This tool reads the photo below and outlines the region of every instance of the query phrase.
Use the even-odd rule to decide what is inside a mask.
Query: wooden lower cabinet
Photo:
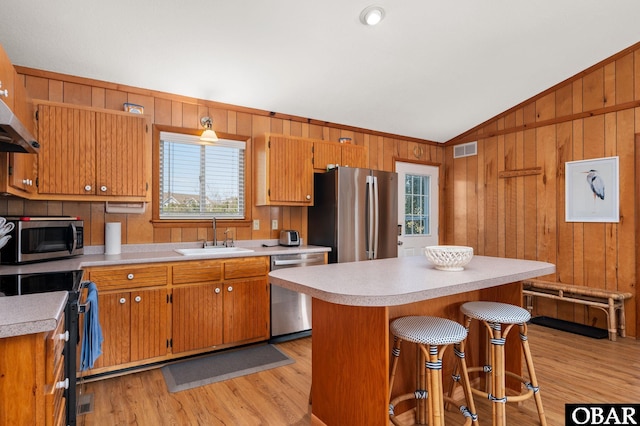
[[[269,338],[270,328],[270,290],[267,278],[257,278],[227,283],[224,292],[224,343],[240,343],[257,340],[264,340]]]
[[[129,265],[99,268],[89,268],[85,273],[88,279],[96,283],[99,293],[99,317],[104,339],[101,356],[96,360],[94,367],[86,374],[91,375],[161,360],[169,354],[170,324],[169,312],[170,292],[168,286],[168,268],[161,264],[136,264]]]
[[[172,339],[172,352],[177,353],[219,346],[223,343],[222,318],[223,296],[220,283],[207,284],[181,287],[173,289],[172,319],[173,330]]]
[[[99,294],[99,315],[104,337],[103,353],[97,360],[93,369],[121,365],[164,356],[168,353],[167,343],[169,336],[167,316],[168,304],[168,289],[160,289],[152,290],[141,290],[103,294]]]
[[[270,290],[266,276],[269,266],[267,257],[255,257],[250,258],[216,261],[191,262],[173,267],[173,283],[177,285],[173,289],[172,321],[173,335],[172,352],[177,353],[199,350],[212,350],[219,346],[230,346],[269,339],[270,323]]]
[[[89,376],[204,352],[255,342],[268,340],[270,336],[270,287],[268,283],[269,260],[266,256],[233,259],[186,261],[163,264],[142,264],[88,269],[86,275],[97,284],[99,292],[99,316],[104,338],[103,351],[92,369],[85,374]]]
[[[64,315],[58,321],[58,327],[52,332],[30,334],[0,339],[0,425],[64,425],[66,418],[64,390],[65,377],[64,372]]]

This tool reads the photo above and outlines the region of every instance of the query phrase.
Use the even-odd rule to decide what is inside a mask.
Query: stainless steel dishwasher
[[[281,342],[311,335],[311,297],[307,295],[286,289],[275,285],[271,285],[271,342]],[[325,253],[302,253],[271,256],[271,270],[276,270],[284,268],[318,265],[324,264]]]

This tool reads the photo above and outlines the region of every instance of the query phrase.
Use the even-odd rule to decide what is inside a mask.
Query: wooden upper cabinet
[[[8,56],[0,44],[0,98],[9,108],[13,109],[14,105],[14,82],[15,70]]]
[[[268,134],[263,137],[256,138],[254,155],[255,159],[256,205],[274,205],[307,206],[313,205],[313,140]]]
[[[12,189],[20,191],[9,191],[15,195],[26,195],[21,193],[34,194],[37,189],[36,185],[37,175],[37,154],[21,154],[11,153],[9,156],[9,184]]]
[[[63,106],[38,105],[38,138],[41,146],[38,160],[39,194],[80,195],[95,195],[95,116],[91,111]]]
[[[36,191],[37,165],[36,154],[12,153],[0,153],[0,192],[28,198]],[[34,110],[32,101],[28,95],[22,79],[15,70],[4,50],[0,45],[0,98],[14,113],[28,131],[34,136]]]
[[[100,112],[96,114],[96,156],[97,192],[100,195],[145,197],[147,192],[146,185],[146,176],[143,172],[145,161],[145,120],[138,116],[128,115],[120,115]]]
[[[328,165],[333,165],[337,164],[342,165],[342,155],[341,144],[325,141],[314,141],[314,169],[317,171],[325,171]]]
[[[35,123],[35,108],[32,100],[27,91],[22,79],[14,69],[14,99],[13,112],[30,134],[35,137],[36,132]]]
[[[336,165],[350,167],[368,167],[368,161],[367,148],[363,146],[348,144],[344,144],[328,141],[314,141],[314,170],[317,172],[326,171],[327,165]]]
[[[55,104],[39,104],[38,109],[38,136],[41,146],[38,162],[39,187],[38,192],[42,199],[76,199],[148,201],[147,152],[146,148],[147,133],[146,118],[121,112],[96,111],[95,109]]]
[[[368,151],[367,147],[363,146],[347,144],[341,144],[341,153],[342,157],[340,165],[343,166],[352,167],[369,168],[368,155]]]

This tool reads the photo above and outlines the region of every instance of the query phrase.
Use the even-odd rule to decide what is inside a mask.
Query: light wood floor
[[[311,337],[277,345],[297,362],[293,364],[260,373],[173,394],[168,393],[161,371],[157,369],[85,384],[81,387],[85,393],[94,393],[94,412],[78,417],[78,425],[306,425],[310,423],[307,404],[310,385],[310,373]],[[533,325],[529,329],[531,347],[549,426],[564,424],[564,403],[640,403],[640,341],[628,338],[615,341],[597,340]],[[531,399],[519,405],[508,404],[508,425],[536,425],[535,405]],[[476,400],[481,424],[490,425],[490,407],[488,401]],[[460,415],[454,412],[446,414],[450,424],[459,424]]]

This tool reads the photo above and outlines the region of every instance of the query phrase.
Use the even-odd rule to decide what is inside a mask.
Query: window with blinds
[[[430,176],[415,175],[407,173],[405,177],[405,235],[428,235],[431,233],[430,228],[430,220],[429,201],[430,195],[429,191],[430,187]]]
[[[200,141],[198,136],[166,132],[160,132],[160,219],[207,219],[212,218],[245,219],[245,190],[244,186],[245,164],[245,142],[221,139],[214,143]]]

